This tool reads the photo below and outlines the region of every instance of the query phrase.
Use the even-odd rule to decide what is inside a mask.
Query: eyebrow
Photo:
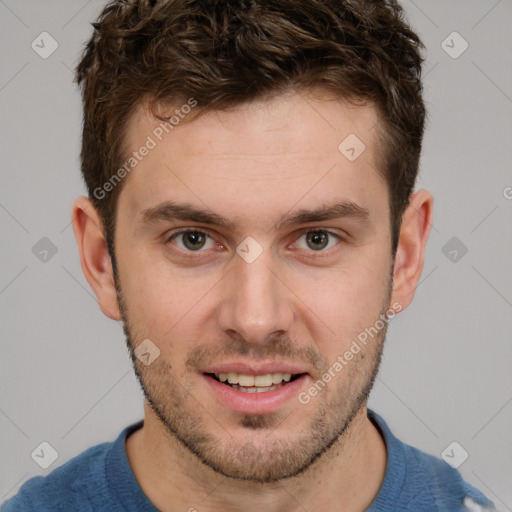
[[[180,220],[189,221],[221,227],[231,231],[236,231],[236,223],[225,217],[204,209],[197,208],[187,203],[179,203],[172,201],[167,201],[153,207],[145,209],[141,212],[141,223],[146,224],[153,224],[159,221],[169,221]],[[323,205],[314,209],[302,209],[290,214],[285,214],[276,224],[277,229],[287,226],[345,218],[354,219],[363,222],[368,222],[370,215],[369,210],[349,200],[343,200]]]
[[[207,210],[203,210],[186,203],[179,203],[172,201],[165,202],[144,210],[141,213],[143,224],[153,224],[159,221],[165,221],[182,220],[219,226],[234,231],[236,226],[233,222],[226,218]]]
[[[369,210],[351,201],[344,200],[322,206],[318,208],[310,210],[306,209],[302,209],[287,217],[286,216],[278,222],[277,227],[286,226],[331,220],[342,218],[348,218],[357,220],[363,222],[368,222],[370,215]]]

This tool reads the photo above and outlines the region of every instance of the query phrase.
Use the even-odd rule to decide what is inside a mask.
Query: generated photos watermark
[[[350,346],[343,354],[338,356],[335,361],[320,378],[305,391],[299,393],[298,398],[299,403],[306,405],[321,391],[325,388],[327,384],[339,374],[354,358],[358,354],[367,346],[369,341],[373,340],[386,326],[390,320],[394,318],[403,308],[402,304],[395,302],[389,310],[380,315],[378,320],[371,326],[364,329],[358,335],[352,342]]]
[[[129,157],[117,171],[100,187],[95,188],[93,192],[94,197],[98,200],[104,199],[108,193],[112,192],[117,185],[162,141],[165,135],[170,133],[191,111],[199,103],[193,98],[189,98],[187,103],[183,104],[179,109],[175,109],[175,115],[170,116],[168,121],[160,123],[147,137],[143,145]]]

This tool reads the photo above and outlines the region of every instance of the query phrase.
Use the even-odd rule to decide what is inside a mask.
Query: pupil
[[[327,233],[319,231],[315,231],[317,232],[312,232],[308,233],[307,237],[307,241],[310,248],[317,250],[322,249],[326,247],[328,243],[328,237]]]
[[[185,233],[184,238],[184,244],[188,249],[195,250],[199,249],[203,246],[205,242],[205,238],[203,234],[196,232],[192,232],[188,233]]]

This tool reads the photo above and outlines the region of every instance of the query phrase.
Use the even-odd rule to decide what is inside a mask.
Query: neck
[[[343,436],[335,443],[304,472],[295,477],[268,484],[234,480],[217,473],[203,463],[165,430],[146,403],[144,426],[129,437],[126,443],[128,459],[137,481],[148,498],[162,512],[174,510],[185,510],[205,512],[259,511],[263,508],[269,512],[283,512],[332,510],[337,509],[347,512],[358,512],[366,510],[377,494],[384,478],[386,463],[386,449],[382,437],[368,418],[366,406],[362,407]]]

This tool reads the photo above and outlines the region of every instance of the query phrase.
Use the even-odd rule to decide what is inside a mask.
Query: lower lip
[[[219,382],[210,376],[203,374],[202,376],[210,387],[219,403],[237,413],[254,414],[264,414],[274,412],[285,403],[299,394],[300,390],[306,383],[308,375],[304,374],[294,380],[283,385],[276,389],[270,391],[257,393],[248,393],[234,389],[228,385]]]

